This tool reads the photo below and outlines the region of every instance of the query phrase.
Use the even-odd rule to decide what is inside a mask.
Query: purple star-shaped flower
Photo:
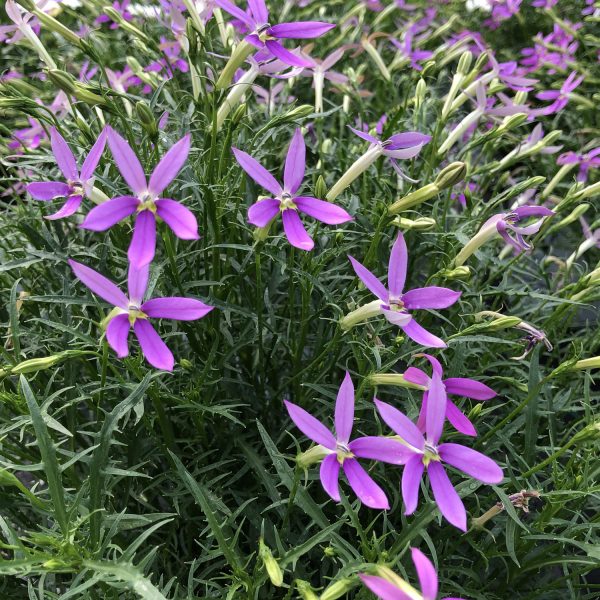
[[[109,127],[108,132],[108,142],[117,166],[123,177],[135,195],[118,196],[92,209],[80,227],[95,231],[105,231],[128,216],[137,213],[133,235],[128,251],[128,257],[134,267],[139,268],[150,263],[155,255],[156,239],[156,216],[160,217],[180,239],[189,240],[199,239],[197,222],[192,212],[175,200],[161,197],[162,192],[169,186],[186,161],[190,147],[189,133],[173,145],[156,166],[148,182],[143,169],[136,155],[125,139]]]
[[[314,21],[283,23],[271,26],[269,22],[269,13],[264,0],[248,0],[248,11],[244,11],[228,0],[215,0],[215,4],[243,23],[250,33],[244,38],[247,42],[260,49],[266,48],[275,56],[288,65],[300,67],[308,67],[312,65],[312,61],[300,57],[286,49],[278,40],[283,39],[307,39],[320,37],[335,26],[334,24]]]
[[[588,171],[592,168],[600,168],[600,147],[597,147],[586,153],[567,152],[559,156],[556,163],[560,165],[565,165],[569,164],[578,165],[579,169],[576,181],[583,182],[587,181]]]
[[[143,300],[148,284],[149,269],[147,265],[139,269],[130,266],[128,277],[128,297],[111,281],[94,270],[73,260],[68,260],[77,278],[102,299],[116,307],[116,315],[111,318],[106,329],[107,341],[121,359],[129,354],[128,341],[129,332],[132,327],[139,342],[143,354],[150,364],[156,368],[171,371],[174,365],[174,356],[149,322],[148,318],[163,318],[184,321],[196,320],[203,317],[214,308],[198,300],[181,297],[168,297]]]
[[[51,148],[60,169],[67,182],[48,181],[31,183],[27,185],[27,191],[33,198],[43,201],[50,201],[56,198],[63,197],[67,199],[61,209],[45,218],[53,220],[63,218],[71,215],[79,208],[84,196],[89,196],[93,187],[94,173],[104,149],[106,140],[106,130],[102,131],[84,161],[80,172],[75,158],[66,141],[55,128],[51,128],[50,133]]]
[[[391,438],[367,436],[349,440],[352,432],[354,413],[354,385],[347,371],[337,396],[335,410],[335,435],[323,424],[304,409],[288,401],[284,401],[290,417],[302,432],[321,447],[326,455],[321,464],[320,471],[320,478],[324,489],[333,500],[340,503],[339,484],[339,472],[342,467],[351,487],[363,504],[376,509],[390,509],[386,495],[359,463],[357,458],[376,460],[393,464],[404,464],[412,455],[404,445]]]
[[[349,256],[352,265],[357,275],[368,289],[377,296],[380,302],[379,310],[390,322],[401,327],[406,335],[423,346],[443,348],[447,346],[444,341],[426,330],[416,322],[409,311],[419,309],[440,309],[449,307],[457,301],[461,294],[447,288],[431,286],[403,292],[407,273],[407,264],[408,256],[406,244],[403,235],[399,233],[391,252],[388,271],[388,288],[370,271],[354,258]]]
[[[308,251],[314,247],[314,242],[307,233],[297,212],[302,212],[329,225],[340,224],[353,219],[344,209],[334,204],[308,196],[297,195],[305,174],[305,143],[300,129],[296,129],[286,157],[283,180],[283,186],[259,163],[248,154],[234,147],[232,149],[237,161],[245,172],[256,182],[271,193],[275,197],[259,200],[248,209],[248,222],[258,227],[265,227],[281,212],[285,234],[290,243],[297,248]]]
[[[577,72],[571,72],[570,74],[561,86],[560,90],[551,90],[539,92],[536,97],[541,100],[553,100],[553,102],[548,106],[540,110],[539,113],[545,115],[550,115],[558,112],[568,105],[570,92],[571,93],[583,82],[584,76],[577,77]]]

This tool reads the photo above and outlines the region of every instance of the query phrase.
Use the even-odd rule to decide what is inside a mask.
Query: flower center
[[[426,467],[431,461],[440,461],[441,459],[438,452],[436,447],[429,443],[425,443],[423,458],[423,462]]]
[[[84,191],[84,188],[81,182],[77,180],[76,181],[70,180],[67,181],[67,182],[70,188],[70,195],[83,195]]]
[[[140,309],[140,307],[134,304],[129,304],[128,309],[128,317],[131,327],[137,319],[147,319],[147,315]]]
[[[273,36],[268,35],[268,33],[267,33],[271,26],[269,23],[265,23],[257,28],[255,32],[259,39],[263,42],[275,39]]]
[[[404,302],[402,301],[401,297],[394,297],[390,296],[388,301],[390,310],[395,311],[403,311],[405,308]]]
[[[284,191],[279,199],[280,201],[280,211],[283,211],[289,209],[297,210],[297,207],[293,201],[294,199],[290,193]]]
[[[157,198],[149,192],[147,190],[138,196],[140,203],[137,208],[137,212],[140,212],[144,210],[148,210],[152,212],[152,213],[156,213],[157,208],[155,203]]]
[[[337,459],[341,466],[342,464],[343,466],[344,460],[351,458],[355,458],[353,454],[350,450],[347,444],[337,442],[336,445]]]

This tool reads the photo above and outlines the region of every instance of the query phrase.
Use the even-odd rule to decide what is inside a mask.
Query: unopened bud
[[[231,122],[234,126],[240,123],[247,113],[247,104],[242,102],[237,108],[233,114],[231,118]]]
[[[319,175],[316,182],[314,191],[316,198],[323,198],[326,196],[327,190],[326,184],[324,179],[322,175]]]
[[[418,110],[422,105],[426,96],[427,86],[425,81],[422,77],[418,82],[415,89],[415,94],[414,99],[415,109]]]
[[[99,95],[92,92],[85,86],[77,82],[75,84],[75,88],[74,95],[78,100],[91,105],[96,105],[98,104],[104,106],[108,105],[105,98]]]
[[[46,71],[48,78],[55,85],[60,89],[66,93],[70,95],[74,95],[75,89],[76,80],[73,76],[66,72],[62,70],[58,69],[50,69]]]
[[[426,390],[427,388],[418,384],[409,381],[405,379],[403,374],[391,373],[385,374],[371,374],[368,379],[372,386],[389,385],[401,387],[409,389]]]
[[[352,589],[358,584],[357,578],[345,578],[335,582],[326,588],[326,590],[320,595],[320,600],[336,600],[344,595]]]
[[[433,218],[425,217],[414,219],[414,220],[402,217],[396,217],[392,223],[394,225],[399,227],[400,229],[405,230],[426,231],[431,229],[436,226],[436,222]]]
[[[577,361],[571,368],[574,370],[583,370],[600,368],[600,356],[594,357]]]
[[[445,167],[438,175],[435,181],[435,185],[441,190],[451,187],[462,180],[465,176],[468,168],[464,162],[456,161]]]
[[[600,438],[600,420],[595,422],[591,423],[578,432],[573,436],[573,442],[579,443],[582,442],[592,441],[596,440]]]
[[[575,207],[568,216],[564,218],[551,227],[549,231],[553,232],[566,226],[571,224],[577,220],[590,208],[590,204],[580,204]]]
[[[529,117],[526,113],[517,113],[506,117],[503,121],[498,127],[496,131],[496,137],[508,131],[515,129],[521,125],[526,122]]]
[[[81,47],[81,38],[68,28],[52,16],[38,9],[36,9],[31,11],[47,29],[56,33],[63,37],[67,41]]]
[[[393,203],[388,209],[388,214],[397,214],[402,211],[418,205],[438,195],[441,189],[434,183],[431,183],[407,195]]]
[[[36,8],[36,7],[35,3],[31,0],[16,0],[18,4],[19,4],[29,12],[33,12]]]
[[[259,540],[259,555],[270,579],[272,584],[277,587],[281,587],[283,583],[283,574],[278,562],[274,558],[270,549],[264,542],[261,537]]]
[[[154,137],[158,134],[158,130],[155,118],[150,108],[146,102],[140,99],[135,106],[136,112],[141,123],[143,127],[148,133],[149,135]]]
[[[487,323],[483,326],[487,331],[497,331],[514,327],[520,324],[522,320],[518,317],[510,316],[504,316]]]
[[[188,52],[190,56],[196,56],[198,48],[198,35],[192,19],[188,18],[186,21],[186,37],[188,41]]]
[[[459,266],[452,269],[448,269],[444,270],[440,273],[443,278],[448,280],[461,279],[465,280],[471,278],[471,269],[467,266]]]
[[[105,6],[102,11],[114,21],[114,22],[119,24],[121,28],[127,31],[136,37],[141,41],[148,45],[152,43],[150,39],[144,32],[130,22],[125,19],[123,15],[111,6]]]
[[[297,590],[302,600],[319,600],[318,597],[313,590],[310,584],[306,581],[297,579],[295,582]]]
[[[284,119],[289,121],[293,121],[297,119],[301,119],[306,117],[314,112],[313,106],[309,105],[301,105],[294,108],[290,111],[284,115]]]
[[[459,60],[457,68],[457,72],[465,76],[468,74],[473,58],[473,54],[467,50],[461,56]]]

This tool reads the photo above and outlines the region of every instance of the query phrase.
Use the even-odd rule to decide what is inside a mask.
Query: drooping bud
[[[278,562],[274,557],[269,547],[264,542],[263,538],[259,538],[259,555],[271,582],[275,586],[280,588],[283,583],[283,574]]]
[[[321,595],[319,600],[336,600],[344,595],[358,585],[358,579],[354,577],[355,578],[345,578],[337,581],[329,585]]]

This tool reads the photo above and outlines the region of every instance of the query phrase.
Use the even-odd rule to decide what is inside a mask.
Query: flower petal
[[[390,291],[390,295],[399,298],[402,294],[404,288],[407,272],[407,264],[408,256],[406,243],[403,234],[399,233],[391,252],[388,269],[388,287]]]
[[[391,464],[400,465],[406,464],[414,455],[413,451],[399,441],[392,438],[377,436],[365,436],[356,439],[349,443],[349,449],[356,457],[379,461]]]
[[[412,559],[416,569],[422,593],[424,600],[437,600],[438,588],[438,579],[436,571],[431,561],[417,548],[411,548]]]
[[[274,195],[279,196],[283,191],[280,185],[270,172],[265,169],[261,164],[248,154],[232,146],[232,150],[237,161],[242,168],[254,181]]]
[[[269,12],[265,4],[264,0],[248,0],[248,6],[256,23],[259,24],[264,24],[268,23],[269,16]]]
[[[83,197],[80,195],[73,195],[68,197],[67,201],[63,205],[58,211],[50,215],[45,216],[46,219],[51,220],[55,220],[63,218],[70,216],[76,212],[81,204]]]
[[[292,194],[296,192],[300,186],[304,177],[305,169],[305,159],[306,149],[304,140],[300,128],[297,128],[290,144],[287,154],[285,163],[283,180],[285,190]]]
[[[134,324],[134,332],[140,344],[142,352],[148,362],[156,368],[172,372],[174,364],[174,356],[156,331],[148,321],[144,319],[137,319]]]
[[[279,213],[280,205],[279,201],[271,198],[267,198],[254,203],[248,210],[248,219],[249,223],[257,227],[265,227]]]
[[[389,502],[384,492],[355,459],[345,459],[342,466],[345,474],[352,489],[363,504],[371,508],[389,510]]]
[[[59,168],[67,180],[75,181],[79,179],[79,174],[75,158],[71,150],[66,142],[59,132],[53,127],[50,129],[50,138],[52,151],[55,157]]]
[[[390,428],[406,442],[418,450],[423,450],[425,441],[422,434],[417,427],[407,416],[391,405],[374,398],[375,404],[382,419]]]
[[[284,229],[287,238],[291,245],[303,250],[308,251],[312,250],[314,246],[314,242],[307,233],[296,210],[290,209],[282,211],[282,217]]]
[[[269,33],[278,38],[307,39],[320,37],[336,26],[334,24],[315,21],[301,21],[299,22],[282,23],[275,25],[269,29]]]
[[[447,397],[445,388],[438,373],[433,373],[428,392],[426,419],[426,433],[427,441],[435,446],[441,437],[446,416]]]
[[[89,152],[82,166],[80,176],[80,180],[84,182],[88,181],[93,175],[95,170],[104,151],[107,137],[107,130],[104,128]]]
[[[469,378],[448,378],[444,380],[447,393],[466,397],[478,400],[488,400],[498,395],[493,389],[482,383]]]
[[[369,134],[349,126],[347,127],[356,135],[362,139],[371,143],[372,144],[378,144],[379,140],[373,136]]]
[[[73,260],[69,259],[68,263],[74,271],[75,276],[91,290],[95,294],[107,302],[117,307],[127,310],[129,302],[127,297],[113,282],[94,270],[84,265]]]
[[[198,224],[194,214],[186,207],[179,202],[171,199],[161,198],[155,202],[157,210],[156,213],[170,228],[178,238],[186,240],[195,240],[199,239]]]
[[[133,234],[128,251],[128,256],[129,260],[134,267],[139,268],[150,263],[154,257],[156,245],[156,223],[154,214],[149,210],[144,210],[139,212],[136,218]]]
[[[426,387],[429,387],[430,380],[428,376],[425,372],[418,368],[414,367],[410,367],[406,369],[403,375],[404,379],[412,383]]]
[[[287,65],[298,67],[308,67],[313,66],[314,63],[310,60],[299,57],[282,46],[279,42],[272,40],[267,40],[265,44],[269,51]]]
[[[334,225],[343,223],[352,220],[351,215],[347,213],[344,209],[330,202],[317,199],[312,197],[300,196],[294,198],[294,202],[300,211],[318,220],[327,224]]]
[[[351,256],[348,256],[354,270],[357,275],[366,287],[383,302],[387,302],[389,297],[388,292],[383,283],[370,271],[359,262]]]
[[[119,314],[111,319],[106,328],[106,334],[107,342],[116,353],[119,358],[123,358],[129,354],[128,342],[128,338],[130,327],[129,319],[127,314]]]
[[[431,461],[427,467],[429,479],[435,500],[443,516],[454,526],[466,532],[467,528],[467,517],[465,508],[463,503],[449,479],[441,463],[437,461]]]
[[[380,577],[371,575],[359,574],[359,576],[366,587],[381,600],[412,600],[412,597],[405,593],[390,582]]]
[[[414,341],[426,347],[446,348],[447,346],[445,342],[436,336],[426,330],[413,319],[407,324],[401,326],[405,334]]]
[[[469,436],[475,437],[477,434],[476,429],[468,418],[452,401],[448,400],[446,408],[446,416],[450,422],[455,428],[459,432]]]
[[[215,307],[206,304],[196,299],[180,297],[166,297],[162,298],[154,298],[146,302],[141,306],[141,310],[147,315],[152,318],[162,318],[183,321],[190,321],[200,319],[210,312]]]
[[[338,392],[336,400],[334,421],[337,440],[345,444],[349,441],[353,426],[355,398],[354,386],[350,375],[347,370]]]
[[[142,304],[147,287],[149,276],[149,266],[148,264],[139,268],[135,268],[134,266],[130,265],[128,273],[128,289],[130,302],[138,306]]]
[[[115,163],[121,174],[133,192],[139,195],[146,191],[147,186],[144,171],[138,158],[126,140],[110,127],[107,134],[109,146],[114,158]]]
[[[105,231],[123,219],[135,212],[140,202],[139,199],[132,196],[119,196],[102,203],[92,209],[87,215],[80,227],[94,231]]]
[[[393,324],[399,326],[403,326],[409,323],[413,318],[411,314],[403,310],[392,310],[383,306],[382,305],[381,310],[386,319]]]
[[[252,18],[245,12],[234,4],[228,0],[214,0],[215,4],[237,19],[241,21],[247,25],[250,30],[252,30],[255,28],[256,24]]]
[[[339,478],[340,464],[337,458],[337,454],[330,454],[323,459],[320,468],[320,479],[323,487],[327,494],[336,502],[340,502],[339,485]]]
[[[189,133],[172,145],[154,169],[149,181],[148,190],[156,196],[160,195],[174,179],[185,163],[188,157],[191,143],[191,138]]]
[[[484,483],[491,484],[496,484],[501,482],[503,478],[503,474],[502,470],[493,460],[481,453],[475,450],[459,444],[450,443],[440,444],[438,449],[440,456],[444,461],[474,478]]]
[[[428,286],[430,287],[418,288],[409,291],[402,295],[402,299],[406,307],[412,310],[419,309],[440,309],[449,307],[456,302],[461,295],[461,292],[456,292],[447,288],[434,286]]]
[[[413,514],[417,508],[420,484],[424,470],[424,463],[421,455],[415,455],[405,465],[402,476],[401,485],[402,495],[405,509],[403,514],[408,515]]]
[[[301,432],[313,441],[331,450],[336,450],[336,440],[332,433],[317,419],[310,414],[304,409],[297,405],[284,400],[285,405],[291,418]]]
[[[36,200],[49,201],[55,198],[64,197],[68,196],[71,187],[65,183],[48,181],[46,182],[36,182],[28,184],[26,187],[27,192]]]

